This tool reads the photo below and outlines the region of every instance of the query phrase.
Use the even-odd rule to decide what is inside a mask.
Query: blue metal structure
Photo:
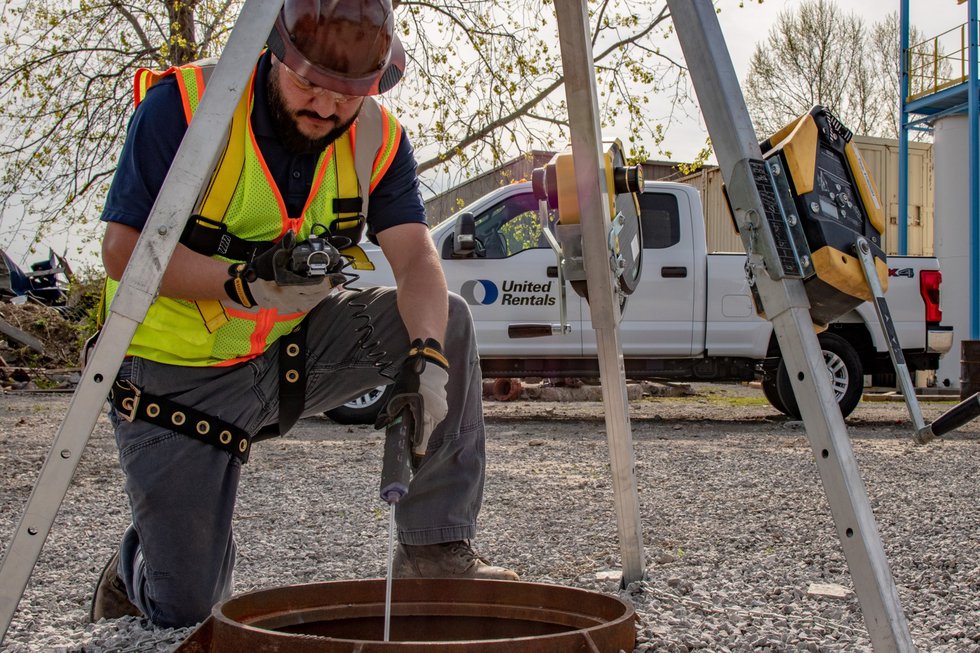
[[[906,254],[908,245],[908,143],[910,130],[931,130],[932,123],[945,116],[967,114],[969,126],[969,181],[970,271],[970,339],[980,339],[980,207],[980,129],[978,105],[980,101],[980,86],[978,66],[978,0],[968,0],[968,20],[961,32],[961,75],[951,79],[942,79],[939,70],[953,58],[935,48],[933,53],[918,51],[910,52],[909,33],[909,0],[901,0],[900,20],[901,26],[901,57],[899,165],[899,177],[898,254]],[[927,70],[911,67],[914,59],[920,60],[931,57],[933,63],[931,81]],[[911,81],[913,74],[917,75],[920,82],[915,95],[910,97],[912,88]],[[962,62],[968,63],[963,70]]]

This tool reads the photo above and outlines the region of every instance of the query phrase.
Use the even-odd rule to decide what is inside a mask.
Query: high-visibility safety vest
[[[307,238],[316,224],[333,230],[342,225],[363,224],[368,196],[394,161],[402,130],[396,119],[370,97],[365,98],[358,118],[349,130],[319,156],[311,190],[300,217],[288,217],[285,203],[258,147],[249,118],[253,106],[255,73],[235,112],[224,151],[208,185],[202,191],[196,212],[214,223],[222,223],[230,234],[245,240],[260,242],[277,241],[291,229],[300,240]],[[280,314],[275,308],[245,308],[228,301],[190,301],[160,296],[151,305],[146,317],[137,329],[127,353],[163,363],[190,366],[227,366],[261,355],[276,340],[293,329],[305,317],[303,313]],[[182,65],[159,73],[141,68],[135,78],[135,102],[137,107],[151,86],[167,76],[175,74],[188,124],[196,111],[215,61],[211,60]],[[109,278],[106,287],[105,306],[109,305],[119,285]],[[351,211],[351,203],[336,203],[338,197],[361,198],[360,210]],[[356,260],[364,256],[355,245],[344,253]],[[233,260],[216,254],[212,257],[229,263]],[[362,259],[360,267],[370,267]],[[359,181],[369,176],[370,183]],[[356,156],[360,144],[362,156]]]

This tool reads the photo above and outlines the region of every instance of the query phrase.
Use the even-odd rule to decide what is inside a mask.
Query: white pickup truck
[[[779,410],[794,417],[799,415],[771,324],[756,314],[744,272],[745,254],[708,254],[700,196],[693,187],[670,182],[646,182],[640,201],[643,245],[642,275],[636,292],[629,298],[620,328],[627,378],[687,381],[742,381],[760,379],[766,398]],[[473,215],[477,247],[467,255],[454,254],[454,229],[463,212],[434,227],[431,233],[441,257],[449,289],[467,299],[474,318],[484,377],[599,377],[595,335],[591,326],[588,304],[568,287],[566,291],[568,334],[529,338],[512,338],[508,328],[516,324],[554,324],[559,322],[557,259],[541,234],[538,207],[530,183],[516,183],[495,190],[472,203],[464,212]],[[952,329],[940,325],[939,289],[941,277],[935,257],[892,257],[888,259],[890,281],[886,295],[909,371],[934,370],[952,343]],[[866,302],[831,325],[819,337],[843,415],[848,416],[860,400],[867,374],[875,385],[894,385],[895,375],[874,308]],[[383,387],[326,414],[340,422],[371,422],[389,394]],[[394,284],[383,256],[367,244],[365,248],[378,269],[361,273],[357,286]]]

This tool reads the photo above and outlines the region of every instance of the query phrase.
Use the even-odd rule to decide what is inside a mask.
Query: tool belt
[[[254,435],[231,423],[161,396],[147,393],[127,380],[115,380],[108,399],[122,418],[130,422],[138,419],[196,439],[228,452],[245,464],[248,460],[252,442],[286,434],[302,414],[306,395],[306,320],[280,339],[279,368],[279,421],[262,429]]]

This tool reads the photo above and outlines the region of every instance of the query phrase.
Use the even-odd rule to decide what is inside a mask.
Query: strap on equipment
[[[331,235],[348,239],[350,245],[340,250],[341,254],[351,260],[353,268],[373,270],[374,266],[368,259],[358,244],[363,236],[366,223],[366,193],[361,193],[358,176],[361,172],[356,170],[355,155],[351,147],[351,135],[349,131],[345,136],[335,141],[335,149],[338,190],[339,197],[333,200],[333,210],[336,216],[329,229]],[[357,134],[371,129],[362,130],[359,125]],[[357,152],[363,152],[358,142]],[[362,106],[367,107],[368,103],[366,98]],[[360,126],[361,116],[357,119]]]
[[[302,414],[305,403],[306,391],[306,335],[308,320],[304,319],[288,334],[280,338],[279,369],[279,421],[278,426],[279,434],[283,435],[292,427]]]
[[[278,423],[263,427],[255,437],[255,441],[258,441],[286,434],[301,416],[305,405],[307,377],[306,372],[306,333],[309,322],[305,319],[290,332],[279,339],[279,419]]]
[[[280,338],[279,371],[279,422],[263,428],[254,436],[234,424],[165,398],[147,393],[129,381],[115,381],[109,393],[109,400],[122,418],[130,422],[136,419],[188,436],[226,451],[238,458],[243,465],[247,462],[252,443],[282,435],[289,431],[301,416],[305,405],[306,385],[306,319],[291,332]]]
[[[187,221],[179,242],[195,252],[208,256],[218,255],[236,261],[249,261],[257,250],[262,250],[272,245],[272,241],[248,241],[230,233],[224,223],[196,214]]]
[[[198,218],[210,221],[214,224],[221,224],[224,218],[238,184],[244,164],[245,135],[249,118],[248,107],[248,93],[244,93],[237,106],[224,140],[225,145],[217,162],[213,173],[198,202],[197,215],[191,217],[188,221],[180,241],[193,250],[197,251],[194,247],[183,240],[189,230],[198,232]],[[212,333],[225,324],[230,321],[220,301],[214,300],[197,300],[196,304],[208,331]],[[201,71],[205,89],[214,68],[214,59],[202,62]],[[247,257],[238,257],[229,253],[228,258],[248,261]],[[235,247],[233,240],[228,247]],[[220,246],[222,237],[218,236]],[[227,230],[222,223],[225,234]]]
[[[247,432],[233,424],[165,398],[146,393],[130,382],[117,380],[113,385],[109,395],[109,399],[120,416],[130,422],[136,419],[194,438],[228,452],[245,464],[249,457],[251,438]]]
[[[335,151],[337,163],[338,198],[334,200],[333,209],[337,217],[330,227],[330,234],[348,238],[352,245],[341,250],[342,254],[351,260],[353,269],[374,270],[374,265],[358,244],[364,235],[374,163],[383,141],[383,130],[381,108],[373,98],[367,97],[363,101],[356,125],[356,149],[352,151],[349,133],[335,142]],[[350,175],[351,169],[356,174]]]

